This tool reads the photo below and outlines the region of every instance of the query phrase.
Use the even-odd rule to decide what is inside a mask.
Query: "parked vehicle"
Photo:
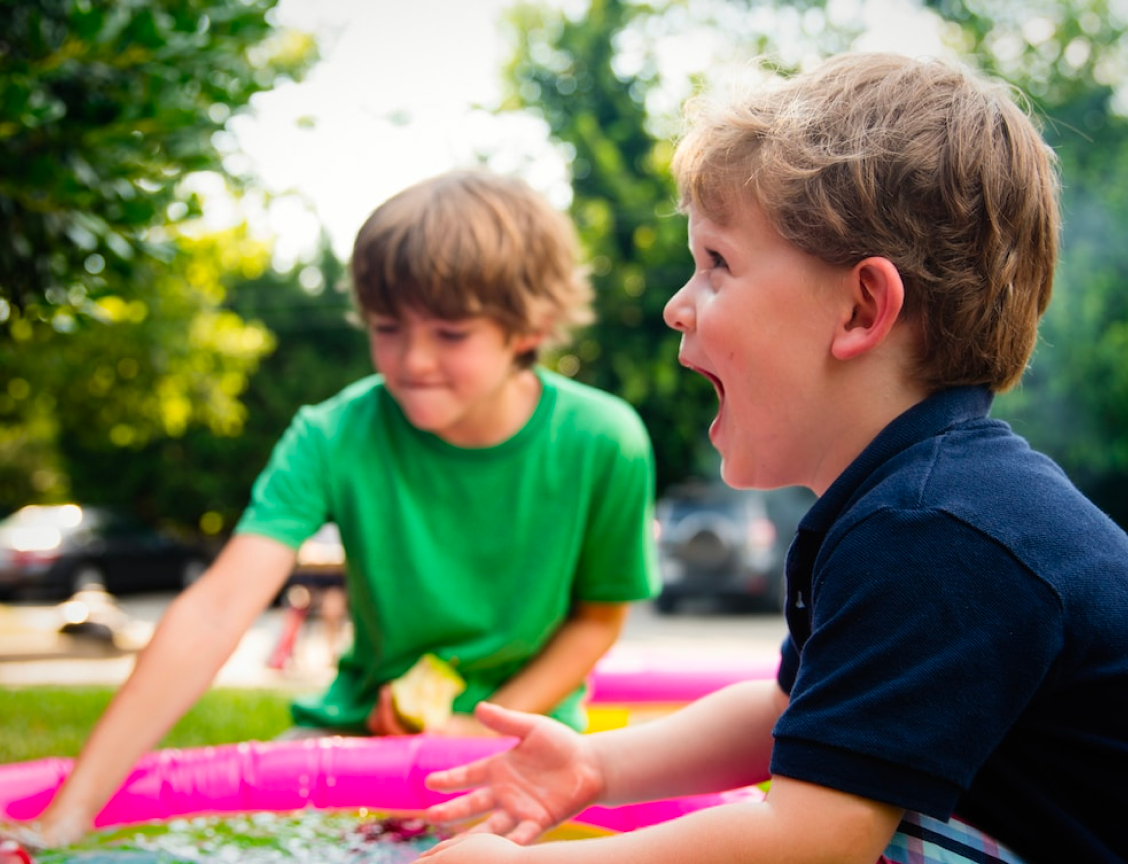
[[[152,528],[130,514],[112,508],[65,505],[28,505],[0,521],[0,595],[61,599],[84,589],[101,589],[113,594],[183,589],[201,576],[212,558],[206,546],[186,542]]]
[[[671,488],[657,503],[656,514],[659,554],[663,587],[655,605],[660,612],[672,613],[685,598],[702,597],[729,604],[740,603],[765,611],[782,612],[785,599],[784,562],[799,521],[815,499],[813,493],[796,486],[770,491],[732,489],[721,483],[692,482]]]

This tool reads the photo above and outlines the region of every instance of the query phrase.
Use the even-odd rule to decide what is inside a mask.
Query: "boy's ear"
[[[874,349],[884,341],[899,318],[904,302],[904,285],[896,266],[885,257],[869,257],[852,267],[848,278],[850,297],[849,317],[842,321],[832,342],[832,354],[836,359],[847,360]]]
[[[545,333],[539,331],[535,332],[518,334],[513,337],[512,342],[513,351],[515,355],[521,355],[526,353],[531,350],[536,349],[545,340]]]

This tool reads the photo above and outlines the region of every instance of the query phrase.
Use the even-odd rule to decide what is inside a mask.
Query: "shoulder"
[[[545,390],[554,398],[553,412],[555,425],[589,436],[605,438],[622,443],[650,447],[650,438],[644,423],[635,408],[621,397],[544,369],[538,369]]]
[[[839,538],[865,536],[905,552],[909,546],[928,550],[938,571],[949,561],[951,579],[970,573],[990,560],[995,568],[1005,561],[1047,585],[1056,596],[1076,595],[1080,588],[1103,573],[1119,573],[1119,582],[1128,585],[1128,535],[1087,499],[1052,460],[1033,449],[1005,423],[985,419],[962,425],[912,447],[876,470],[832,529]]]
[[[365,377],[347,386],[335,394],[320,402],[303,406],[296,412],[295,419],[296,423],[330,429],[364,416],[373,414],[380,410],[386,394],[382,375],[374,374]]]

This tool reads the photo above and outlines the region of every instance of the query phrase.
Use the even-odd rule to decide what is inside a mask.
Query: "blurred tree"
[[[332,252],[328,238],[324,238],[316,261],[300,264],[287,274],[268,272],[244,284],[232,293],[231,308],[243,317],[263,322],[277,338],[277,349],[263,360],[242,399],[248,413],[241,436],[235,441],[213,441],[214,454],[205,462],[202,448],[192,451],[216,492],[206,501],[208,511],[221,517],[223,529],[229,529],[245,505],[254,480],[298,408],[328,398],[348,384],[373,372],[366,332],[355,315],[343,265]]]
[[[750,3],[727,1],[690,3],[679,0],[650,4],[616,0],[591,0],[582,16],[529,3],[513,7],[507,19],[513,54],[505,73],[510,88],[502,109],[538,113],[571,164],[572,213],[582,240],[596,290],[597,320],[578,340],[572,351],[556,359],[557,369],[624,397],[639,410],[655,442],[659,490],[692,474],[716,477],[715,457],[707,439],[707,427],[716,410],[716,397],[707,381],[678,367],[679,336],[663,323],[664,304],[691,274],[684,217],[679,214],[670,169],[675,118],[685,93],[668,87],[661,76],[663,45],[673,49],[664,59],[683,63],[687,45],[702,46],[698,59],[704,66],[738,46],[749,55],[771,52],[784,57],[787,44],[819,45],[829,52],[845,44],[847,31],[826,28],[817,2],[791,2],[780,8],[774,26],[764,26],[772,5],[762,5],[757,15],[750,14]]]
[[[223,307],[227,280],[261,275],[269,264],[267,250],[238,229],[208,238],[193,237],[178,228],[199,221],[201,203],[188,182],[208,171],[220,174],[237,191],[243,180],[223,126],[256,94],[304,71],[316,57],[310,37],[273,28],[268,15],[277,0],[125,0],[112,4],[87,0],[40,0],[0,5],[0,510],[68,494],[74,455],[116,450],[138,455],[158,441],[177,439],[198,428],[225,435],[239,431],[245,415],[238,397],[258,359],[272,347],[271,334]]]
[[[1046,138],[1058,154],[1063,180],[1062,200],[1063,216],[1062,251],[1053,300],[1043,323],[1040,343],[1021,389],[1000,399],[995,413],[1013,423],[1034,445],[1052,455],[1093,499],[1122,524],[1128,526],[1128,420],[1128,299],[1122,287],[1128,279],[1128,248],[1119,238],[1128,222],[1128,20],[1123,9],[1102,0],[1041,1],[1018,9],[1003,0],[986,0],[970,5],[960,0],[943,0],[929,4],[957,27],[949,30],[958,51],[1028,93],[1044,121]]]
[[[227,271],[225,300],[215,314],[252,322],[268,338],[254,374],[239,383],[241,392],[236,411],[239,435],[216,434],[207,423],[190,424],[183,435],[155,435],[125,447],[82,434],[80,429],[68,429],[62,441],[75,497],[84,500],[99,499],[184,525],[200,524],[210,535],[229,531],[246,503],[252,483],[298,407],[325,398],[372,370],[364,330],[349,323],[352,305],[343,281],[343,267],[324,241],[317,260],[283,273],[262,267],[233,266]]]
[[[246,107],[254,94],[270,88],[281,78],[297,76],[316,59],[311,37],[272,27],[267,15],[277,0],[122,0],[113,4],[91,0],[41,0],[0,5],[0,274],[1,337],[17,326],[50,326],[65,333],[102,293],[144,297],[145,282],[134,277],[138,262],[149,256],[168,257],[149,229],[199,216],[199,200],[183,192],[182,181],[194,171],[218,171],[235,177],[221,133],[232,114]]]
[[[555,364],[564,373],[621,395],[634,404],[651,430],[658,456],[660,486],[689,472],[701,430],[698,420],[715,397],[704,379],[680,372],[676,359],[679,340],[662,322],[663,303],[689,271],[683,219],[678,215],[669,170],[670,148],[649,133],[645,97],[657,74],[652,64],[632,73],[617,71],[614,41],[640,10],[618,0],[593,0],[584,19],[571,19],[558,12],[528,5],[514,9],[509,25],[520,35],[518,51],[508,71],[512,87],[509,105],[541,113],[554,139],[564,144],[571,155],[572,213],[583,243],[596,293],[597,320]]]

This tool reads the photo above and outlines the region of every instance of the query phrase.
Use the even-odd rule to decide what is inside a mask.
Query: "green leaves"
[[[316,57],[310,38],[274,32],[266,17],[275,0],[226,0],[205,3],[198,0],[126,0],[112,4],[83,0],[51,0],[32,4],[7,4],[0,8],[0,222],[0,297],[20,315],[49,323],[58,315],[85,315],[82,305],[68,302],[75,286],[96,297],[112,282],[115,292],[146,290],[134,280],[136,256],[148,252],[148,230],[195,216],[192,208],[169,208],[180,196],[179,184],[191,171],[226,170],[214,136],[232,115],[246,108],[253,94],[272,87],[281,78],[298,76]],[[17,315],[0,315],[0,339]]]
[[[41,0],[0,4],[0,457],[1,508],[64,495],[85,476],[75,460],[141,451],[200,429],[225,436],[239,433],[247,415],[240,398],[258,361],[274,348],[273,334],[224,307],[230,283],[262,274],[271,251],[238,229],[203,237],[184,230],[201,216],[201,203],[184,182],[203,170],[223,176],[234,193],[246,178],[231,176],[223,132],[228,119],[247,109],[253,96],[284,79],[299,77],[317,56],[311,37],[277,30],[268,19],[275,0]],[[118,464],[112,479],[125,492],[135,490]],[[99,475],[100,485],[87,491],[104,499],[107,479]]]

